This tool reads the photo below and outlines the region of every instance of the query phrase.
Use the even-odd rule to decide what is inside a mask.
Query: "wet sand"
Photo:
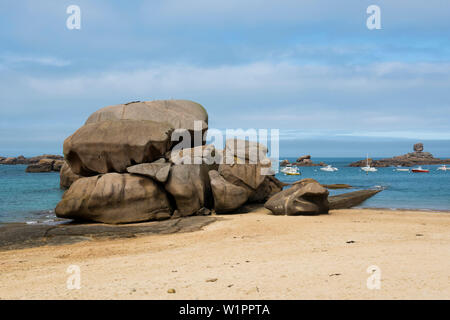
[[[313,216],[272,216],[267,214],[267,210],[259,208],[250,213],[221,216],[214,222],[196,231],[170,234],[143,235],[135,238],[101,239],[85,242],[4,251],[0,251],[0,299],[450,299],[450,213],[353,209],[332,211],[329,215]],[[66,281],[70,275],[66,271],[70,265],[80,266],[81,289],[67,290]],[[367,289],[368,267],[376,265],[381,273],[381,289]],[[168,289],[175,289],[175,293],[168,293]]]

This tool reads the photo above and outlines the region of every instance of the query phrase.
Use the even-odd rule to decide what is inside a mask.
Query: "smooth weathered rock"
[[[249,196],[249,192],[246,188],[230,183],[215,170],[210,170],[209,174],[212,191],[214,198],[214,208],[217,213],[227,213],[237,209],[247,202]]]
[[[258,164],[234,164],[230,165],[226,164],[221,164],[218,171],[227,181],[235,185],[247,188],[251,191],[255,191],[263,182],[266,176],[263,171],[265,167]]]
[[[266,156],[268,151],[267,147],[262,144],[255,142],[246,140],[236,139],[227,139],[225,146],[224,155],[226,163],[231,164],[236,162],[236,160],[242,160],[238,163],[246,163],[255,164],[259,163],[264,164],[270,164],[270,160]]]
[[[270,176],[266,176],[262,184],[253,192],[249,196],[248,202],[257,202],[261,203],[267,201],[270,197],[283,190],[283,187],[289,185],[282,182],[273,176],[268,175]]]
[[[162,188],[155,182],[148,178],[127,174],[109,173],[102,175],[79,179],[72,184],[69,190],[65,192],[61,201],[56,207],[55,212],[58,217],[79,220],[93,221],[114,224],[166,219],[170,217],[171,213],[171,208],[166,194]]]
[[[337,209],[347,209],[358,205],[362,203],[366,200],[372,197],[383,190],[380,189],[376,190],[361,190],[342,194],[328,197],[330,210]]]
[[[177,164],[207,164],[220,163],[222,159],[222,155],[220,153],[216,154],[216,150],[213,144],[197,146],[196,147],[190,148],[177,149],[176,147],[169,152],[167,156],[172,163]]]
[[[187,100],[158,100],[154,101],[134,102],[105,107],[97,111],[90,116],[85,124],[96,123],[103,121],[134,120],[150,120],[155,122],[169,124],[173,129],[180,130],[186,130],[192,135],[194,131],[203,132],[208,128],[208,115],[205,109],[199,104],[195,102]],[[200,133],[200,141],[194,142],[194,137],[192,136],[192,142],[191,146],[199,145],[203,144]],[[197,128],[195,121],[199,125]]]
[[[216,165],[194,164],[188,164],[184,165],[173,165],[170,169],[169,177],[165,185],[166,191],[172,195],[176,203],[177,213],[180,216],[187,216],[196,214],[203,208],[212,208],[213,204],[213,197],[208,172],[216,167]]]
[[[155,180],[163,183],[167,181],[169,175],[171,164],[167,162],[163,161],[154,161],[156,162],[140,164],[127,168],[127,173],[137,174],[149,177]]]
[[[126,172],[126,168],[136,164],[151,162],[164,156],[171,146],[171,137],[172,127],[166,123],[162,123],[146,120],[133,120],[111,121],[105,121],[88,123],[79,129],[71,136],[64,141],[64,153],[66,161],[68,161],[73,172],[78,175],[89,176],[99,173],[118,172]]]
[[[285,159],[286,160],[282,160],[280,163],[281,168],[282,167],[290,165],[290,164],[289,160]]]
[[[288,189],[286,189],[274,195],[265,203],[265,207],[271,211],[274,215],[311,215],[328,213],[329,206],[328,203],[328,191],[316,181],[312,179],[305,179],[295,183]]]
[[[70,187],[74,182],[83,177],[73,173],[73,172],[65,160],[60,171],[60,188],[66,189]]]

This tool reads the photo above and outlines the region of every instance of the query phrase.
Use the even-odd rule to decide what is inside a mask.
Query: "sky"
[[[210,128],[280,129],[280,154],[287,157],[308,154],[319,157],[334,156],[364,158],[367,152],[373,157],[392,156],[412,151],[413,143],[423,141],[426,150],[437,156],[450,156],[450,2],[446,0],[340,0],[226,0],[170,0],[138,1],[82,0],[63,1],[1,0],[0,5],[0,155],[8,156],[62,153],[63,140],[80,127],[91,113],[102,107],[137,100],[170,99],[189,99],[200,103],[208,110]],[[369,30],[366,25],[368,5],[379,5],[381,12],[381,30]],[[66,26],[67,8],[76,4],[81,10],[81,29],[69,30]]]

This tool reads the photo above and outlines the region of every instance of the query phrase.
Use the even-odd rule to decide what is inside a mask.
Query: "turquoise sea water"
[[[52,221],[55,217],[53,213],[54,208],[61,198],[63,192],[59,187],[59,173],[55,172],[43,173],[25,173],[26,165],[0,165],[0,223],[9,222],[21,222],[28,221],[30,224],[38,221]]]
[[[450,210],[450,171],[437,171],[438,165],[421,166],[431,171],[428,173],[422,173],[400,172],[394,171],[394,167],[378,168],[378,172],[370,172],[367,174],[359,168],[352,167],[348,167],[348,164],[359,159],[351,158],[316,158],[312,160],[317,163],[321,161],[338,168],[340,171],[332,172],[325,172],[320,170],[320,167],[299,167],[299,171],[303,174],[300,176],[289,176],[279,173],[275,176],[280,180],[286,182],[292,182],[304,178],[312,178],[317,180],[323,184],[328,184],[343,183],[352,185],[355,189],[337,190],[330,190],[330,195],[363,189],[378,187],[385,188],[382,192],[364,202],[360,207],[403,209],[413,209]],[[286,158],[291,162],[296,160],[293,158]]]
[[[422,166],[429,169],[431,173],[419,174],[392,171],[395,168],[378,168],[378,172],[366,174],[358,168],[346,167],[349,163],[359,159],[349,158],[314,158],[315,162],[323,161],[338,168],[338,172],[324,172],[317,167],[300,167],[301,176],[287,176],[281,173],[277,173],[277,178],[288,183],[304,178],[313,178],[324,184],[343,183],[350,184],[356,188],[352,190],[331,190],[330,194],[334,194],[379,186],[386,189],[364,203],[360,207],[411,209],[450,210],[450,171],[444,172],[436,170],[438,166]],[[31,223],[42,222],[51,223],[54,219],[53,209],[61,198],[63,192],[59,187],[59,173],[54,172],[48,173],[25,173],[26,165],[0,165],[0,223],[11,222],[26,222]],[[288,157],[291,162],[296,160]]]

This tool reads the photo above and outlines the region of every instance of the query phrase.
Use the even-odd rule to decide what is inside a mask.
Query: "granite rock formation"
[[[377,167],[386,167],[395,166],[412,167],[418,165],[429,165],[446,164],[450,164],[450,159],[444,159],[434,158],[432,154],[428,152],[423,152],[424,148],[423,143],[416,143],[413,148],[414,151],[400,156],[396,156],[391,158],[387,158],[379,160],[368,159],[368,161],[366,159],[351,163],[349,166],[352,167],[364,167],[368,162],[370,166]]]

